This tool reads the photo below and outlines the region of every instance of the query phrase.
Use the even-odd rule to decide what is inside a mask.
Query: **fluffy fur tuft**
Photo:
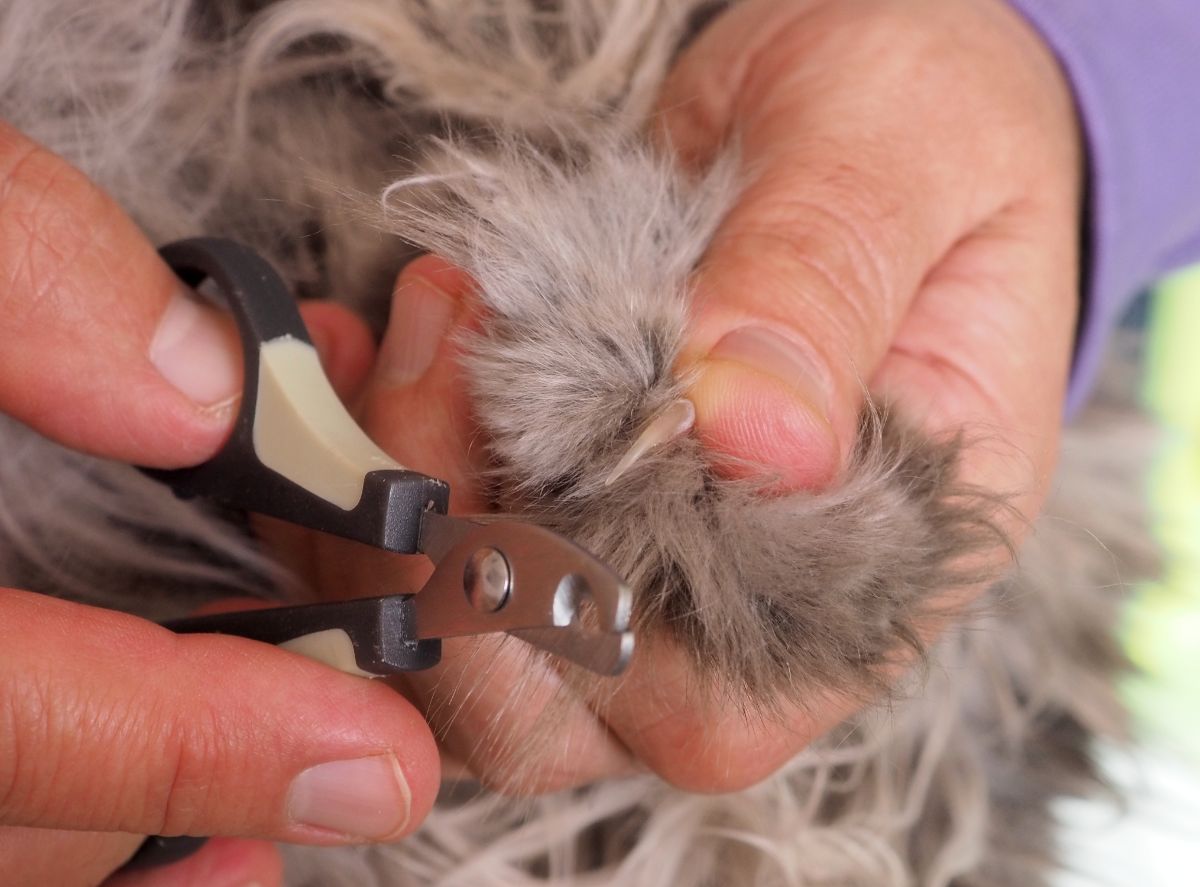
[[[689,278],[737,190],[731,157],[700,178],[690,178],[636,137],[618,137],[561,145],[551,154],[521,140],[502,139],[481,149],[446,144],[433,163],[439,174],[393,185],[384,197],[391,225],[420,246],[450,258],[475,276],[486,312],[482,333],[466,342],[473,401],[491,455],[493,494],[501,509],[529,516],[579,541],[611,563],[636,589],[642,630],[667,632],[722,686],[738,686],[762,703],[782,695],[801,700],[817,686],[863,689],[902,646],[920,649],[918,624],[937,597],[977,579],[960,566],[969,556],[1000,541],[989,520],[992,503],[957,484],[957,442],[928,441],[888,413],[871,406],[864,415],[845,483],[825,494],[770,495],[761,467],[758,482],[723,479],[694,437],[684,436],[643,456],[612,485],[606,479],[646,422],[683,394],[684,382],[674,371],[690,304]]]
[[[563,530],[606,556],[639,587],[641,628],[679,641],[718,683],[732,681],[761,701],[826,683],[861,686],[915,631],[939,592],[963,582],[962,561],[995,536],[988,518],[1001,505],[961,488],[954,477],[958,443],[925,440],[885,411],[868,411],[844,485],[821,495],[766,496],[751,483],[721,480],[688,437],[651,451],[609,487],[603,483],[644,422],[683,390],[672,369],[687,313],[689,275],[737,188],[728,160],[697,180],[681,173],[638,138],[660,82],[701,0],[385,0],[179,3],[175,0],[12,0],[0,6],[0,114],[95,177],[159,240],[200,233],[236,236],[268,255],[300,293],[327,293],[380,315],[395,272],[416,245],[444,252],[477,276],[491,319],[469,346],[474,403],[490,448],[495,505]],[[1016,575],[993,587],[973,625],[948,633],[929,654],[928,668],[888,703],[852,719],[763,784],[731,797],[690,796],[643,777],[521,803],[487,795],[448,796],[420,833],[396,848],[291,852],[289,883],[309,885],[540,885],[901,887],[907,885],[1036,886],[1054,855],[1047,799],[1089,785],[1088,738],[1121,730],[1109,675],[1120,663],[1110,629],[1119,591],[1112,562],[1144,562],[1127,480],[1144,451],[1137,424],[1111,410],[1071,434],[1055,519],[1042,521]],[[286,582],[240,530],[171,497],[132,471],[65,453],[9,422],[0,426],[0,580],[161,616],[192,606],[191,594],[286,590]],[[1078,527],[1094,524],[1111,551]]]

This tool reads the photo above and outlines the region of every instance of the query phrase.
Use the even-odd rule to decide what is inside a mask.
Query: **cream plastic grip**
[[[172,471],[144,469],[147,474],[171,486],[178,495],[204,497],[238,509],[265,514],[400,554],[419,553],[424,512],[446,513],[449,491],[445,482],[402,468],[371,442],[344,409],[325,376],[292,295],[270,265],[250,249],[229,240],[200,237],[164,246],[160,254],[183,281],[202,293],[201,284],[210,279],[236,321],[243,346],[244,392],[231,436],[212,460],[195,467]],[[185,633],[223,632],[279,645],[349,673],[368,677],[432,667],[441,659],[441,640],[416,638],[414,599],[410,594],[380,598],[204,616],[166,623],[172,630]],[[148,869],[173,862],[199,850],[206,838],[150,836],[122,870]]]
[[[181,496],[202,496],[235,508],[261,513],[397,553],[418,553],[422,513],[427,510],[446,512],[449,490],[443,481],[403,468],[372,443],[344,409],[325,376],[292,295],[270,265],[254,252],[236,242],[215,238],[198,238],[171,243],[159,252],[177,275],[194,288],[210,279],[236,321],[244,347],[244,388],[235,427],[225,446],[210,460],[196,467],[177,470],[147,470],[147,474],[170,485]]]

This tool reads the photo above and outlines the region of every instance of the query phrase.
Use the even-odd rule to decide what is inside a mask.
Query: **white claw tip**
[[[647,422],[632,445],[625,453],[604,481],[605,486],[611,485],[649,451],[691,431],[695,421],[695,407],[690,400],[681,398],[674,401],[661,410]]]

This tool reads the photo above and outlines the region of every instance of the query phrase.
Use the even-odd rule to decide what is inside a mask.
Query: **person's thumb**
[[[692,373],[697,432],[714,451],[778,475],[783,487],[819,487],[833,480],[853,445],[865,385],[881,361],[923,280],[942,255],[1000,205],[1003,192],[986,184],[967,187],[980,165],[949,110],[937,106],[937,91],[919,88],[923,43],[906,40],[903,26],[877,14],[874,26],[841,4],[750,2],[724,13],[686,53],[665,87],[661,107],[666,141],[685,158],[701,164],[731,141],[739,147],[746,188],[715,237],[696,279],[697,307],[680,370]],[[888,54],[879,54],[880,25],[895,29]]]
[[[284,650],[237,637],[175,634],[138,618],[19,591],[0,590],[0,646],[5,652],[0,681],[0,825],[161,835],[234,835],[313,843],[340,843],[393,839],[415,828],[434,802],[439,771],[436,747],[428,726],[408,702],[381,683],[345,675]]]

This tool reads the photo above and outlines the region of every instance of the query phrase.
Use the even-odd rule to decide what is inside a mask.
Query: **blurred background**
[[[1125,647],[1138,673],[1128,677],[1122,691],[1134,715],[1135,749],[1107,748],[1101,751],[1107,772],[1125,794],[1125,806],[1108,801],[1062,803],[1060,813],[1067,830],[1065,841],[1070,872],[1058,887],[1189,887],[1200,884],[1200,271],[1199,267],[1169,278],[1146,302],[1142,316],[1146,325],[1144,403],[1161,430],[1161,441],[1148,482],[1154,533],[1165,554],[1161,579],[1138,588],[1123,625]]]
[[[1139,590],[1126,622],[1126,647],[1142,674],[1128,681],[1125,694],[1144,729],[1200,763],[1200,267],[1171,278],[1155,295],[1149,305],[1145,395],[1147,406],[1162,428],[1163,440],[1151,477],[1150,495],[1155,517],[1154,532],[1166,555],[1162,579]],[[1194,883],[1200,884],[1199,870]]]

